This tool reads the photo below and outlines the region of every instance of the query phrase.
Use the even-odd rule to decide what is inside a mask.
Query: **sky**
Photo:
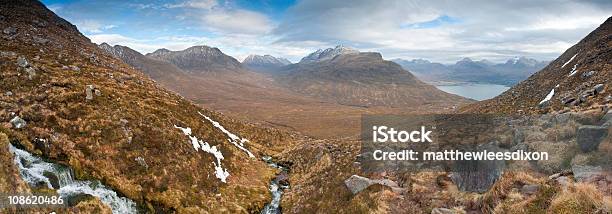
[[[512,57],[524,56],[541,60],[552,60],[592,31],[612,15],[612,0],[472,0],[468,1],[442,0],[276,0],[109,0],[102,1],[84,0],[41,0],[45,5],[60,16],[77,26],[79,30],[93,42],[127,46],[144,54],[163,48],[181,50],[197,45],[217,47],[227,54],[241,60],[250,54],[268,54],[295,62],[314,51],[339,45],[354,47],[362,51],[380,52],[385,59],[425,59],[436,62],[449,63],[468,57],[476,60],[485,59],[500,63]]]

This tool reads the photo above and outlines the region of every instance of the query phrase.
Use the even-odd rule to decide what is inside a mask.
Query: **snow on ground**
[[[579,64],[575,64],[572,70],[569,75],[569,76],[573,76],[576,72],[577,74],[577,65]]]
[[[547,96],[539,103],[540,105],[550,100],[554,95],[554,87]]]
[[[566,63],[561,66],[562,69],[564,67],[571,62],[577,55],[577,52],[574,56],[569,59]]]
[[[174,124],[174,127],[181,130],[185,135],[189,137],[194,148],[197,152],[200,149],[205,152],[212,154],[216,158],[216,162],[213,162],[215,169],[215,173],[216,177],[220,179],[222,182],[226,183],[226,180],[229,176],[229,172],[225,169],[222,168],[221,161],[224,157],[219,149],[215,146],[211,146],[206,142],[203,141],[192,135],[191,128],[187,127],[187,128],[180,127]]]
[[[229,137],[228,141],[240,149],[247,153],[249,157],[253,158],[255,157],[250,151],[245,148],[244,147],[244,143],[249,142],[247,139],[238,137],[238,136],[230,132],[226,129],[219,123],[213,120],[207,116],[199,112],[198,113],[206,119],[213,124],[213,126],[219,129],[220,130]]]

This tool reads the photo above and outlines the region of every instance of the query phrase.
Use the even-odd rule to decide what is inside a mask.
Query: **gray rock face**
[[[18,57],[17,61],[17,65],[22,68],[25,68],[30,66],[30,65],[26,58],[21,56],[19,57]]]
[[[24,128],[26,125],[27,124],[25,120],[24,120],[18,116],[15,116],[14,118],[10,120],[11,125],[12,123],[13,128],[18,129]]]
[[[572,171],[574,175],[574,178],[579,182],[587,182],[603,174],[603,170],[601,166],[578,165],[577,165],[573,165],[572,167]]]
[[[588,78],[592,76],[596,73],[596,71],[592,71],[594,70],[586,72],[581,75],[583,79],[584,78]]]
[[[577,142],[580,148],[584,152],[596,151],[600,143],[607,137],[608,133],[608,128],[604,126],[583,125],[578,128],[577,135]]]

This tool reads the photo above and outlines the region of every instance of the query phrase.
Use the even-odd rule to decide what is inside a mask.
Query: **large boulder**
[[[493,184],[501,177],[506,166],[505,161],[501,160],[472,160],[468,161],[464,160],[462,161],[455,161],[453,167],[453,171],[451,175],[451,179],[458,187],[461,191],[474,192],[478,192],[480,193],[488,191]],[[479,146],[477,151],[500,152],[505,151],[496,146],[488,143],[487,145]]]
[[[577,142],[580,148],[584,152],[589,152],[597,150],[600,143],[607,137],[608,133],[608,127],[603,126],[583,125],[578,128],[577,133]]]
[[[371,185],[375,183],[374,182],[368,178],[363,177],[356,175],[352,175],[352,176],[344,181],[344,182],[346,186],[353,194],[357,194]]]

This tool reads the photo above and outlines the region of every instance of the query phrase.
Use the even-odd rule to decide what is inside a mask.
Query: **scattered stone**
[[[564,190],[568,188],[567,187],[571,186],[573,182],[572,181],[569,177],[565,176],[562,176],[555,179],[555,181],[561,185]]]
[[[599,94],[602,93],[604,89],[604,85],[602,84],[596,84],[598,85],[594,86],[593,90],[597,93],[595,94]]]
[[[275,182],[283,186],[289,186],[289,177],[287,173],[288,172],[282,171],[281,173],[277,175],[274,179]]]
[[[79,67],[74,65],[70,65],[69,68],[74,71],[80,71],[80,68]]]
[[[591,71],[586,72],[581,75],[583,78],[588,78],[592,76],[597,72],[593,70]]]
[[[45,21],[40,20],[36,19],[32,21],[34,22],[33,23],[38,27],[39,27],[43,28],[47,26],[47,22]]]
[[[11,57],[16,56],[16,53],[11,51],[0,51],[0,57]]]
[[[17,60],[17,64],[18,66],[23,68],[30,67],[30,65],[26,58],[22,56],[19,56]]]
[[[34,42],[44,45],[50,42],[50,40],[48,39],[36,36],[33,37]]]
[[[561,103],[565,105],[569,105],[570,104],[576,100],[574,96],[570,95],[566,96],[565,95],[562,99],[561,97]]]
[[[603,100],[607,103],[608,103],[612,102],[612,95],[610,95],[606,96],[607,97]]]
[[[96,96],[101,96],[102,95],[100,90],[96,89],[95,88],[94,93]]]
[[[94,96],[93,97],[94,93],[94,86],[92,85],[87,85],[86,88],[86,100],[93,100]]]
[[[124,125],[127,125],[128,124],[128,120],[122,118],[121,120],[120,118],[120,122]]]
[[[27,122],[18,116],[15,116],[14,118],[10,120],[10,122],[15,129],[20,129],[25,127],[27,123],[25,123]]]
[[[144,167],[146,168],[144,169],[148,169],[149,166],[148,165],[143,157],[140,156],[136,158],[135,157],[135,161],[140,165]]]
[[[594,89],[590,89],[586,90],[581,93],[581,97],[584,96],[584,97],[588,97],[596,95],[596,90]]]
[[[456,211],[451,209],[445,208],[434,208],[433,210],[432,208],[431,214],[455,214],[460,213]]]
[[[25,68],[25,71],[28,76],[28,79],[32,80],[36,75],[36,69],[35,69],[32,67],[29,67]]]
[[[17,33],[17,29],[13,27],[8,27],[4,29],[3,32],[4,34],[13,35]]]
[[[11,96],[14,94],[10,91],[6,91],[8,92],[5,92],[5,96]]]
[[[538,185],[532,184],[528,184],[530,185],[524,185],[521,189],[521,193],[528,195],[531,195],[536,193],[537,192],[538,192],[540,186]]]
[[[577,142],[580,148],[583,152],[588,152],[597,150],[600,143],[607,137],[608,133],[608,128],[604,126],[582,125],[578,129],[576,134]]]

